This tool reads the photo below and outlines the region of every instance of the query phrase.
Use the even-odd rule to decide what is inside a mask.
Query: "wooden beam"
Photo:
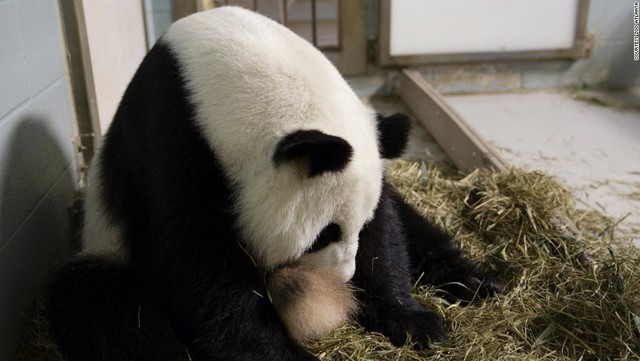
[[[395,90],[416,116],[418,121],[430,132],[456,166],[462,171],[469,172],[480,167],[491,167],[501,170],[505,170],[507,166],[506,162],[493,147],[489,144],[454,111],[428,82],[415,70],[403,69],[400,74],[395,85]]]
[[[335,50],[325,49],[321,49],[323,53],[333,63],[343,76],[356,76],[366,74],[367,68],[367,45],[365,0],[338,0],[338,18],[339,20],[338,29],[340,48]]]
[[[212,0],[172,0],[173,18],[174,21],[197,12],[207,10],[216,7],[216,1]]]
[[[102,133],[100,127],[97,103],[97,98],[95,89],[87,36],[82,0],[65,1],[59,0],[66,50],[66,56],[70,82],[78,129],[77,139],[74,140],[80,148],[84,160],[79,165],[79,169],[82,173],[93,157],[94,152],[102,138]]]

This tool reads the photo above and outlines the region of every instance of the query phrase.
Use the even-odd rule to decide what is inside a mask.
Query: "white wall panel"
[[[146,53],[146,38],[143,5],[141,1],[123,0],[82,0],[84,14],[95,90],[100,123],[102,134],[106,131],[111,122],[125,89]]]
[[[391,0],[390,54],[394,56],[413,55],[471,53],[530,51],[563,49],[572,48],[574,40],[578,5],[578,0]]]

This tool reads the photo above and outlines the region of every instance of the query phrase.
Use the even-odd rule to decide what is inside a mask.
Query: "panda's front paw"
[[[504,280],[500,277],[496,275],[486,275],[478,287],[480,296],[484,298],[504,293],[505,288],[505,284]]]
[[[432,343],[446,340],[447,336],[444,321],[441,316],[432,311],[422,310],[412,310],[414,311],[390,312],[386,321],[382,326],[381,332],[388,337],[392,344],[399,347],[405,345],[409,337],[415,343],[418,348],[428,348]]]
[[[470,302],[475,300],[487,298],[504,292],[505,284],[503,280],[498,275],[475,274],[467,274],[461,276],[459,280],[455,282],[451,282],[438,286],[439,290],[443,291],[442,295],[446,298],[453,300],[461,300],[466,302]]]

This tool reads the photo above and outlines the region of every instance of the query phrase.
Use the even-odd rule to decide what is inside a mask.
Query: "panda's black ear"
[[[309,177],[313,177],[326,172],[337,172],[343,170],[349,162],[353,154],[353,150],[350,144],[340,137],[329,135],[317,130],[300,130],[286,135],[278,144],[273,159],[276,166],[288,161],[297,162],[307,167]]]
[[[411,125],[410,119],[405,114],[397,113],[387,117],[377,114],[377,125],[379,136],[380,154],[383,159],[392,159],[400,157],[403,153],[408,142],[408,138]]]

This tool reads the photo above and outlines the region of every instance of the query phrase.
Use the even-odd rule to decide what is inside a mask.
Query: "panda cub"
[[[52,334],[69,360],[318,360],[301,346],[300,341],[326,333],[351,317],[367,329],[385,334],[394,345],[404,345],[409,337],[423,348],[447,338],[443,318],[418,304],[408,293],[414,281],[443,286],[448,295],[466,300],[501,293],[504,285],[499,277],[486,274],[454,247],[449,237],[432,226],[405,202],[384,178],[385,160],[399,157],[406,145],[410,123],[404,115],[381,116],[366,108],[331,64],[319,51],[282,25],[241,8],[225,7],[189,16],[174,23],[145,57],[123,96],[114,119],[91,166],[86,201],[83,251],[60,270],[50,289],[49,306]]]

